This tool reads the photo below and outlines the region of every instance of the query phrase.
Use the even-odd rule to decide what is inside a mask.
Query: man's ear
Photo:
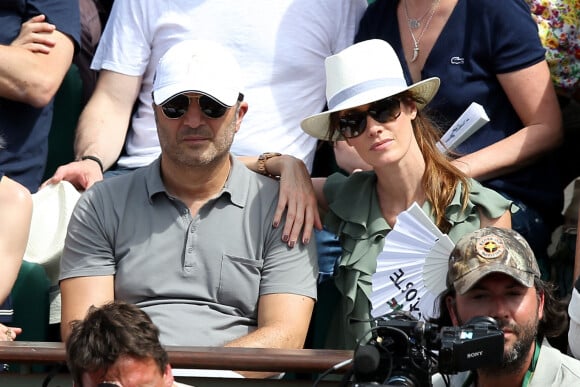
[[[538,293],[537,291],[538,305],[538,320],[542,320],[544,316],[544,311],[545,295],[543,291],[539,291]]]
[[[248,110],[248,103],[242,100],[236,110],[237,115],[236,120],[236,131],[239,130],[241,124],[244,117]]]
[[[172,369],[170,364],[167,364],[165,371],[163,375],[164,385],[166,387],[172,387],[174,384],[174,378],[172,373]]]
[[[451,296],[447,296],[445,300],[448,311],[452,322],[454,326],[459,326],[459,319],[457,315],[456,307],[455,298]]]

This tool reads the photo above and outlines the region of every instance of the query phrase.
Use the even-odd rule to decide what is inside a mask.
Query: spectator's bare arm
[[[75,155],[77,160],[58,168],[53,176],[42,184],[44,185],[57,183],[62,180],[70,181],[78,190],[86,190],[97,181],[102,180],[103,176],[98,163],[90,159],[81,160],[83,156],[92,156],[100,159],[105,170],[112,166],[120,155],[125,139],[133,106],[139,92],[141,81],[141,77],[130,76],[106,70],[101,70],[95,91],[82,113],[77,126],[75,142]]]
[[[82,320],[91,306],[99,306],[114,300],[114,276],[109,276],[76,277],[63,280],[60,283],[62,301],[61,314],[61,336],[63,341],[66,341],[70,333],[70,323],[75,320]]]
[[[296,349],[303,348],[314,304],[314,300],[308,297],[294,294],[269,294],[260,297],[258,311],[258,329],[251,333],[227,344],[226,347],[280,348],[291,349]],[[239,372],[246,377],[262,377],[269,376],[264,373],[254,372]]]
[[[0,97],[29,104],[36,107],[43,107],[51,101],[61,84],[63,79],[71,64],[74,51],[74,47],[72,39],[58,30],[46,33],[48,39],[55,42],[48,53],[34,52],[21,45],[0,45],[0,84]],[[16,39],[22,38],[20,34]],[[22,28],[27,28],[25,23]]]
[[[469,176],[480,180],[484,180],[511,172],[531,163],[539,157],[559,145],[563,137],[561,114],[547,64],[543,61],[529,67],[509,73],[499,74],[498,78],[512,105],[523,123],[523,128],[506,138],[484,148],[455,160],[455,165]]]
[[[27,244],[29,234],[32,211],[32,200],[29,191],[21,185],[7,177],[3,177],[0,181],[0,261],[2,269],[0,277],[0,303],[6,299],[10,292],[17,278]]]

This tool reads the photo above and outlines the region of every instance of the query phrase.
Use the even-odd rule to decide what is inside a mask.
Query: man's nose
[[[188,107],[184,115],[184,124],[191,127],[198,127],[204,121],[205,117],[202,112],[198,101],[195,99],[191,99]]]
[[[506,300],[502,297],[496,297],[492,299],[492,301],[488,310],[488,316],[492,317],[498,320],[504,320],[509,318],[509,309],[507,306]]]

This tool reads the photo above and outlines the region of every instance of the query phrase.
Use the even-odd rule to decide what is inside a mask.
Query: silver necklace
[[[420,49],[419,44],[423,36],[429,25],[436,10],[440,0],[436,0],[433,4],[431,8],[429,17],[425,23],[418,38],[416,38],[413,32],[413,27],[412,29],[409,23],[409,29],[414,45],[413,50],[413,54],[410,62],[414,62],[417,58],[419,54]],[[406,13],[406,7],[405,10]]]
[[[433,3],[432,5],[421,17],[417,18],[413,18],[409,17],[407,1],[405,0],[404,1],[404,8],[407,21],[409,28],[412,29],[416,30],[417,29],[421,26],[421,22],[425,17],[431,10],[433,6]]]

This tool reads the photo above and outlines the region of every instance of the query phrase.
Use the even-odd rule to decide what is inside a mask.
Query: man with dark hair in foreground
[[[104,305],[99,308],[91,307],[85,319],[73,321],[71,325],[71,334],[66,345],[68,366],[76,386],[85,387],[112,387],[116,386],[129,387],[137,386],[166,387],[186,386],[174,381],[172,371],[166,351],[159,342],[159,331],[147,314],[134,305],[116,301]]]

